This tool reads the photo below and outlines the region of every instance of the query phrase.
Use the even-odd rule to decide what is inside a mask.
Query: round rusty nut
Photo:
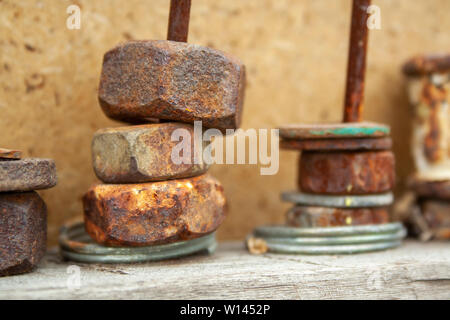
[[[321,151],[345,151],[368,150],[390,150],[392,147],[392,139],[388,137],[384,138],[357,138],[353,139],[349,138],[337,139],[309,139],[305,140],[287,139],[280,140],[280,148],[290,150]]]
[[[410,189],[411,189],[420,197],[438,199],[446,200],[450,200],[450,180],[443,180],[441,181],[437,180],[433,180],[423,179],[417,176],[412,176],[408,181],[408,185]]]
[[[351,138],[376,138],[389,136],[390,132],[389,126],[370,122],[355,122],[353,123],[317,124],[298,124],[286,125],[279,128],[279,134],[281,138],[299,140],[308,139]]]
[[[144,246],[169,243],[197,238],[215,231],[225,219],[225,198],[223,188],[215,178],[207,174],[192,178],[140,184],[103,184],[93,185],[83,198],[85,226],[88,233],[96,242],[109,246]]]
[[[47,226],[47,212],[45,203],[35,191],[30,192],[16,193],[0,193],[0,276],[14,275],[32,271],[43,257],[46,250]]]
[[[436,239],[446,240],[450,240],[450,201],[431,200],[427,199],[422,201],[420,205],[422,213],[431,231]]]
[[[392,190],[395,182],[395,158],[392,152],[388,151],[352,152],[319,152],[310,151],[303,152],[300,158],[299,186],[302,191],[307,193],[328,194],[370,194],[386,192]]]
[[[50,159],[27,158],[25,159],[10,161],[0,161],[0,192],[17,191],[27,191],[50,188],[56,185],[57,181],[56,168],[54,161]]]
[[[156,181],[197,176],[206,172],[209,167],[203,160],[202,153],[202,137],[194,134],[193,125],[177,123],[162,123],[158,124],[102,129],[95,133],[92,144],[92,155],[94,171],[99,179],[106,183],[135,183]],[[197,148],[193,147],[197,142]]]
[[[354,208],[350,209],[342,208],[318,207],[306,206],[295,206],[287,212],[287,225],[297,227],[327,227],[344,226],[365,225],[389,223],[389,213],[386,207],[370,208]]]
[[[192,44],[172,41],[130,41],[116,47],[105,54],[99,88],[99,99],[101,107],[107,116],[115,120],[128,121],[132,119],[155,118],[192,123],[197,120],[202,121],[203,126],[225,130],[238,128],[240,124],[243,103],[245,83],[245,67],[238,59],[217,50]]]

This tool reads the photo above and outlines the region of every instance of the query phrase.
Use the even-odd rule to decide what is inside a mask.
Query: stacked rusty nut
[[[0,276],[14,275],[32,271],[43,257],[46,250],[47,228],[47,209],[45,203],[35,190],[51,188],[56,185],[57,179],[54,160],[33,158],[21,159],[21,152],[19,151],[0,148]]]
[[[390,128],[384,125],[366,122],[356,123],[324,124],[320,125],[288,125],[280,128],[281,148],[300,151],[298,185],[299,191],[282,193],[282,200],[296,204],[287,213],[286,225],[257,227],[251,236],[247,238],[247,247],[251,253],[263,253],[267,251],[278,253],[303,254],[350,254],[389,249],[400,245],[406,231],[400,223],[390,223],[388,208],[393,202],[392,190],[395,180],[395,160],[391,148],[392,142],[389,136]]]
[[[116,47],[105,54],[99,88],[99,102],[105,114],[113,119],[130,123],[135,125],[125,127],[102,129],[95,133],[92,143],[92,153],[94,172],[103,183],[92,186],[83,198],[85,227],[87,232],[98,244],[115,247],[135,247],[164,245],[196,239],[212,234],[223,222],[226,212],[226,202],[222,185],[206,172],[210,166],[202,158],[202,132],[196,134],[193,123],[200,120],[203,126],[221,130],[234,129],[239,126],[242,109],[245,80],[245,70],[243,64],[235,58],[216,50],[188,43],[169,41],[130,41]]]
[[[416,198],[416,207],[418,207],[425,226],[420,227],[421,223],[417,223],[415,231],[425,238],[450,239],[450,112],[449,108],[450,96],[450,55],[440,55],[418,56],[407,61],[403,67],[403,72],[408,78],[409,99],[413,107],[413,122],[411,147],[416,169],[415,173],[409,178],[409,186]]]

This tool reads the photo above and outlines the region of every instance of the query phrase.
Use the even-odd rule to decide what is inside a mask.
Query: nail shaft
[[[346,83],[345,101],[344,122],[357,122],[362,120],[362,115],[364,95],[364,83],[366,59],[366,52],[368,36],[368,31],[367,22],[368,16],[367,9],[370,5],[371,0],[353,0],[351,30]]]
[[[173,41],[183,42],[187,42],[189,25],[190,11],[191,4],[191,0],[171,0],[168,31],[167,39]]]

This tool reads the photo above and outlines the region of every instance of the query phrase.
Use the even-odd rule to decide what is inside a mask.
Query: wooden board
[[[266,254],[259,256],[248,254],[241,242],[221,243],[217,252],[212,256],[198,256],[164,262],[127,265],[91,265],[68,262],[63,262],[54,250],[50,251],[37,270],[31,274],[0,278],[0,299],[215,299],[450,299],[450,242],[421,243],[409,240],[401,248],[382,252],[349,256],[301,256]],[[80,288],[68,288],[67,284],[73,279],[74,264],[80,268]]]

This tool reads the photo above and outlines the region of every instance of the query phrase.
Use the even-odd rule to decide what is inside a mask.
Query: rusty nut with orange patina
[[[94,171],[99,179],[106,183],[136,183],[176,179],[201,175],[206,172],[209,167],[203,160],[202,153],[202,135],[194,135],[194,129],[192,125],[179,123],[162,123],[145,125],[102,129],[95,133],[92,143],[92,155]]]
[[[137,184],[105,184],[93,185],[83,198],[85,226],[88,233],[96,242],[109,246],[144,246],[169,243],[184,240],[194,239],[211,233],[217,229],[224,220],[226,212],[226,204],[223,187],[217,180],[207,174],[192,178]]]
[[[368,194],[381,193],[389,191],[394,187],[395,181],[395,158],[392,152],[388,151],[348,152],[326,152],[304,151],[300,158],[299,186],[302,191],[307,193],[330,194]]]
[[[154,118],[192,123],[197,120],[202,121],[203,126],[222,130],[239,128],[243,104],[245,83],[245,67],[239,60],[218,50],[187,43],[171,41],[151,40],[153,41],[130,41],[118,46],[106,53],[104,57],[99,88],[99,99],[101,107],[107,116],[115,120],[128,121],[135,119],[139,121],[146,118]]]
[[[295,227],[324,227],[347,226],[376,224],[389,223],[389,213],[386,207],[366,208],[339,208],[323,207],[301,206],[295,206],[287,212],[286,219],[287,225]]]

